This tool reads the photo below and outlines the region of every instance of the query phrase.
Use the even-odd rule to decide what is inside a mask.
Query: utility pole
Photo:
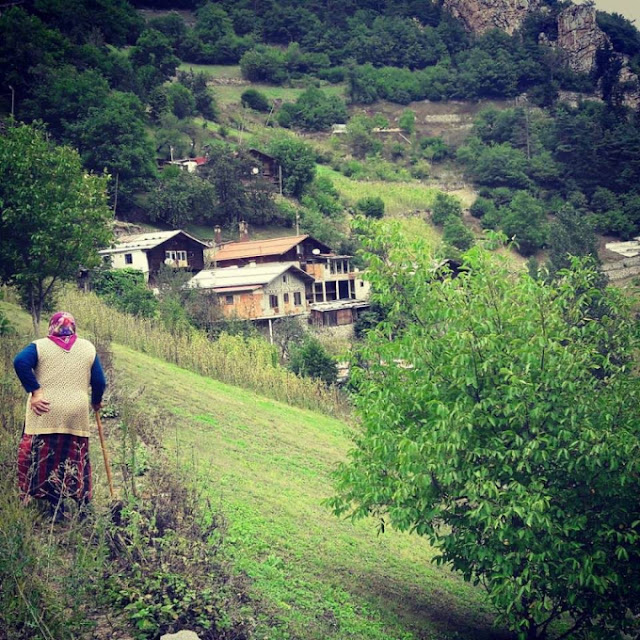
[[[115,187],[114,202],[114,206],[113,210],[114,212],[114,216],[116,215],[117,207],[118,193],[119,173],[118,171],[116,174]]]

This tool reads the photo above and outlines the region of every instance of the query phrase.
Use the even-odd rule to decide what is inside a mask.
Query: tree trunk
[[[35,338],[39,337],[39,327],[40,323],[42,306],[41,302],[36,301],[36,297],[32,288],[29,295],[30,301],[30,311],[31,315],[34,334]]]
[[[530,619],[528,628],[527,633],[527,640],[541,640],[547,635],[544,633],[538,637],[538,625],[533,621],[535,620]]]

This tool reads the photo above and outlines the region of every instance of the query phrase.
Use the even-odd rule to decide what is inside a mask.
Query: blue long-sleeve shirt
[[[40,385],[35,376],[34,370],[38,362],[38,356],[36,344],[31,343],[15,356],[13,364],[18,377],[25,390],[30,393],[40,388]],[[106,379],[98,355],[96,354],[91,370],[90,382],[91,388],[91,404],[100,404],[106,387]]]

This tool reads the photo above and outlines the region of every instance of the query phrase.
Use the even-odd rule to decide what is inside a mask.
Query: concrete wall
[[[220,306],[224,315],[228,317],[236,317],[246,319],[277,317],[284,315],[297,315],[308,312],[305,294],[305,285],[304,281],[291,273],[285,273],[265,287],[254,292],[230,293],[221,292],[218,294]],[[278,296],[278,307],[274,308],[270,306],[270,295]],[[225,300],[227,295],[234,295],[234,304],[226,304]],[[295,305],[295,292],[300,294],[301,305]],[[285,303],[284,294],[288,294],[289,300]]]
[[[149,268],[146,252],[139,250],[134,250],[126,252],[110,254],[111,262],[111,269],[119,269],[130,268],[142,271],[145,275],[145,280],[148,280]],[[125,261],[125,255],[131,254],[132,258],[132,263],[128,265]]]
[[[264,317],[303,313],[307,311],[307,305],[305,293],[305,282],[290,272],[282,275],[270,283],[263,289],[262,304],[262,316]],[[277,295],[279,303],[277,308],[270,308],[269,296]],[[294,303],[294,293],[300,293],[301,304],[297,306]],[[284,297],[285,292],[289,297],[289,301],[285,304]]]

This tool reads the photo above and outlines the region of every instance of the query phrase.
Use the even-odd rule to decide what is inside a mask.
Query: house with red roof
[[[351,265],[352,256],[335,254],[330,247],[307,234],[261,240],[244,240],[215,245],[204,253],[212,268],[211,273],[227,273],[229,269],[235,269],[237,273],[259,273],[253,270],[257,267],[294,265],[307,278],[300,278],[305,285],[305,304],[287,308],[284,315],[309,315],[314,325],[333,326],[352,324],[360,311],[368,307],[369,286],[362,278],[360,272]],[[244,304],[236,308],[239,317],[258,319]],[[278,304],[279,309],[286,308]]]

